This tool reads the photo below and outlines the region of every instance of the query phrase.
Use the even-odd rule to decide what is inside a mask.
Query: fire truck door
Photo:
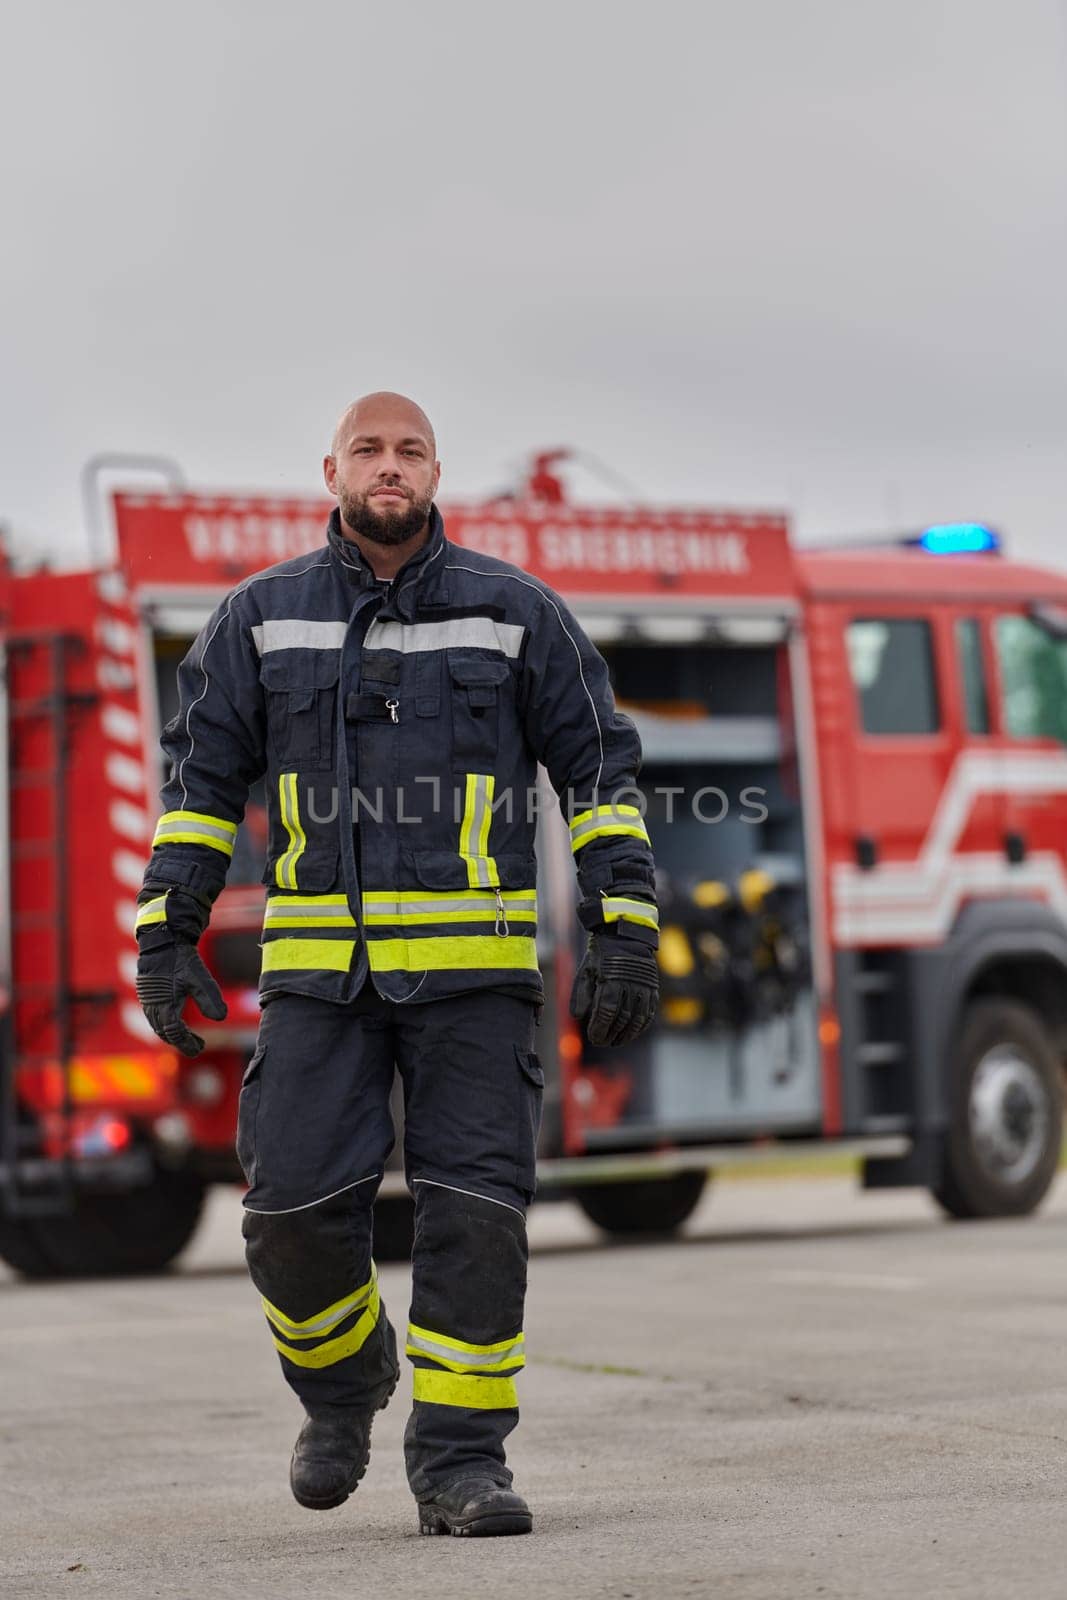
[[[850,722],[846,735],[848,774],[848,823],[838,840],[838,867],[834,875],[835,927],[839,942],[855,945],[911,944],[929,939],[939,911],[941,842],[937,833],[938,808],[960,748],[956,646],[951,619],[942,608],[879,600],[842,607],[841,616],[851,688]]]
[[[993,714],[1003,766],[1003,818],[1001,846],[1010,866],[1016,869],[1008,875],[1030,894],[1037,893],[1067,914],[1067,880],[1064,872],[1063,801],[1067,791],[1067,623],[1062,611],[1037,605],[1030,608],[1000,609],[990,620],[994,666]]]

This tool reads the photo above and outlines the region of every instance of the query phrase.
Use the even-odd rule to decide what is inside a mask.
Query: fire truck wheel
[[[660,1235],[673,1233],[687,1220],[697,1206],[706,1185],[707,1173],[702,1170],[682,1172],[661,1178],[582,1186],[574,1190],[574,1197],[588,1218],[606,1233],[630,1236],[643,1234]]]
[[[380,1197],[374,1203],[374,1254],[377,1261],[406,1261],[410,1259],[414,1241],[415,1221],[414,1201],[406,1194]]]
[[[1062,1140],[1063,1094],[1061,1067],[1053,1044],[1038,1014],[1014,1001],[985,999],[972,1002],[963,1015],[950,1090],[951,1124],[945,1139],[943,1177],[932,1193],[949,1215],[961,1219],[1028,1214],[1035,1209],[1046,1193],[1058,1167]]]
[[[54,1270],[35,1239],[31,1223],[19,1222],[0,1216],[0,1258],[14,1271],[26,1278],[45,1278],[55,1276]]]
[[[139,1274],[163,1270],[190,1240],[200,1219],[206,1188],[201,1178],[159,1168],[150,1186],[120,1193],[81,1194],[75,1209],[65,1216],[32,1218],[20,1223],[9,1220],[0,1221],[0,1255],[16,1271],[30,1278],[58,1278]]]

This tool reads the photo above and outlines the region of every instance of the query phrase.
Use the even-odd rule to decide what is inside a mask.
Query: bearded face
[[[399,545],[416,536],[426,524],[433,500],[433,490],[423,494],[399,484],[379,484],[362,493],[338,483],[337,492],[340,511],[344,521],[353,532],[381,545]]]

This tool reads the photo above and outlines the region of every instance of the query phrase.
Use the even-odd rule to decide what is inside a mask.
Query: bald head
[[[339,456],[353,437],[364,434],[370,437],[379,437],[384,428],[393,433],[398,427],[423,440],[432,461],[436,456],[436,442],[433,428],[424,411],[411,399],[391,391],[380,391],[363,396],[349,405],[339,419],[333,435],[331,454],[335,457]]]

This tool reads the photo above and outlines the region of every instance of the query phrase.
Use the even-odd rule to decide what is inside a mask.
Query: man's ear
[[[336,497],[336,485],[337,469],[335,456],[327,455],[323,460],[323,473],[326,486],[330,493]]]

